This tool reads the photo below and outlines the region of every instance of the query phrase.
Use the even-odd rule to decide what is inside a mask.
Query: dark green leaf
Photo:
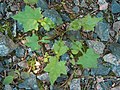
[[[6,76],[4,80],[3,79],[3,84],[6,85],[7,85],[13,82],[13,78],[15,77],[11,76]]]
[[[88,49],[86,53],[83,54],[83,56],[79,57],[79,61],[78,59],[77,64],[81,64],[83,67],[84,68],[96,68],[97,66],[97,58],[99,58],[99,55],[95,53],[94,53],[93,49],[89,48],[91,49]]]
[[[49,72],[50,81],[52,85],[53,85],[55,81],[60,75],[61,74],[67,74],[66,69],[65,62],[63,61],[58,62],[58,61],[57,57],[50,57],[50,63],[43,69],[47,72]]]

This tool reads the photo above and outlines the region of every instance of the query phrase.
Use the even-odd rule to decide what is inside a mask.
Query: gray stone
[[[0,14],[1,12],[4,16],[6,7],[7,6],[6,3],[0,3]]]
[[[117,37],[117,43],[119,43],[120,45],[120,35],[118,36]]]
[[[24,57],[25,51],[22,47],[18,47],[16,50],[16,56],[19,57]]]
[[[15,11],[19,10],[18,6],[17,5],[13,5],[11,6],[10,7],[11,11]]]
[[[112,54],[116,56],[119,61],[120,57],[120,44],[116,43],[111,43],[113,44],[110,44],[109,48]]]
[[[0,74],[4,69],[3,64],[0,62]]]
[[[91,75],[94,75],[92,76],[97,75],[108,75],[109,71],[110,73],[111,68],[101,65],[98,65],[98,67],[93,69],[91,69]]]
[[[37,7],[39,7],[43,10],[44,10],[48,9],[48,5],[46,1],[47,0],[38,0]]]
[[[102,54],[104,50],[105,46],[102,42],[95,41],[91,40],[87,40],[88,46],[94,49],[94,51],[98,54]]]
[[[117,66],[118,65],[119,65],[118,59],[116,58],[117,57],[112,54],[110,52],[108,55],[107,53],[104,57],[103,55],[104,62],[105,61]]]
[[[120,28],[120,21],[116,21],[118,22],[114,22],[113,25],[113,30],[117,32],[119,32]]]
[[[110,25],[108,23],[102,22],[100,22],[96,25],[95,30],[95,31],[100,39],[102,40],[100,41],[108,41],[110,37],[109,34],[110,29]]]
[[[70,90],[81,90],[80,81],[80,79],[73,79],[70,84]]]
[[[75,6],[75,8],[74,6],[72,10],[76,13],[78,13],[80,10],[81,9],[77,6]]]
[[[70,58],[68,54],[66,53],[62,55],[61,58],[62,61],[68,61]]]
[[[27,61],[25,60],[20,62],[19,61],[18,65],[23,68],[28,68],[29,67]]]
[[[111,6],[111,10],[113,14],[118,13],[120,13],[120,4],[117,3],[116,0],[113,0]]]
[[[86,4],[85,0],[82,0],[81,3],[80,7],[83,7],[88,8],[87,4]]]
[[[80,4],[79,0],[73,0],[73,1],[75,5],[79,5]]]
[[[59,25],[63,23],[63,22],[61,17],[57,11],[53,9],[49,9],[51,10],[45,10],[43,13],[44,16],[49,18],[57,25]]]
[[[68,22],[70,22],[70,19],[68,15],[66,14],[61,14],[61,16],[63,20],[63,21]]]
[[[66,33],[69,37],[70,39],[71,40],[82,40],[82,37],[79,30],[77,31],[72,31],[72,30]]]
[[[115,65],[112,69],[112,70],[115,74],[116,76],[120,77],[120,65],[116,66]]]
[[[49,77],[48,73],[43,73],[45,74],[38,75],[37,78],[42,81],[49,81]]]
[[[116,86],[116,87],[111,88],[111,90],[120,90],[120,86]]]
[[[12,90],[12,87],[9,85],[5,85],[4,90]]]
[[[34,74],[31,74],[29,78],[25,79],[25,81],[24,82],[19,84],[18,87],[23,89],[30,90],[39,90],[39,88],[37,84],[36,77]]]
[[[1,33],[0,34],[0,56],[6,56],[10,53],[17,48],[17,46],[9,37],[4,35]]]

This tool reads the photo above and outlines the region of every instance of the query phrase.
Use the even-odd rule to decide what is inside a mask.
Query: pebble
[[[44,10],[48,9],[48,5],[46,1],[47,0],[38,0],[37,7],[39,7],[43,10]]]
[[[113,25],[113,30],[117,32],[119,32],[120,28],[120,21],[116,21],[118,22],[114,22]]]
[[[96,25],[95,30],[95,31],[100,39],[102,40],[100,41],[108,41],[110,37],[109,35],[110,29],[110,25],[108,23],[104,22],[100,22]]]
[[[94,49],[97,54],[102,54],[105,48],[105,45],[101,42],[91,40],[87,40],[88,45],[89,47]]]
[[[17,48],[17,46],[9,37],[4,35],[1,33],[0,34],[0,56],[6,56],[10,53]]]
[[[111,10],[113,14],[120,13],[120,4],[115,1],[117,0],[113,0],[111,6]]]
[[[120,90],[120,86],[116,86],[116,87],[111,88],[111,90]]]
[[[118,60],[117,60],[116,56],[110,53],[108,54],[107,54],[104,56],[103,57],[104,61],[108,62],[114,65],[118,66],[119,64]]]
[[[110,44],[108,48],[111,52],[112,54],[116,56],[119,61],[120,58],[120,52],[119,54],[120,50],[120,44],[118,43],[113,43],[111,44]]]
[[[75,8],[74,6],[72,10],[76,13],[79,13],[80,9],[78,6],[75,6]]]
[[[42,74],[37,76],[38,79],[42,81],[49,81],[49,77],[48,73],[44,73]]]
[[[19,10],[18,6],[17,5],[13,5],[11,6],[10,7],[11,11],[15,11]]]
[[[96,68],[91,69],[91,75],[94,75],[92,76],[97,75],[108,75],[111,69],[111,68],[101,65],[97,65],[99,66]]]
[[[76,6],[80,4],[79,0],[73,0],[73,1]]]
[[[4,90],[12,90],[12,87],[9,85],[5,85]]]
[[[19,61],[18,65],[23,68],[28,68],[29,67],[27,61],[25,60],[20,62]]]
[[[19,84],[18,86],[20,89],[31,90],[39,90],[39,88],[37,84],[36,76],[33,74],[31,74],[29,78],[25,79],[24,82]]]
[[[24,57],[25,51],[22,47],[18,47],[17,49],[16,47],[16,56],[19,57]]]
[[[57,25],[59,25],[63,23],[62,19],[59,13],[54,9],[48,9],[50,10],[45,10],[43,13],[44,16],[49,18]]]
[[[0,3],[0,13],[4,15],[5,14],[6,4],[7,3]]]
[[[112,69],[113,73],[114,72],[117,77],[120,77],[120,65],[116,66],[115,65]]]
[[[81,90],[80,81],[80,79],[73,79],[70,84],[70,90]]]

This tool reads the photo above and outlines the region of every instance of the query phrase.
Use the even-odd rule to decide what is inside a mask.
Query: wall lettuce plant
[[[83,67],[84,68],[96,68],[97,66],[97,58],[99,58],[99,55],[95,54],[93,50],[92,49],[88,49],[85,53],[85,51],[83,51],[83,46],[81,42],[79,41],[74,41],[73,40],[72,45],[69,49],[64,43],[64,41],[62,41],[62,38],[54,43],[52,51],[53,51],[54,55],[50,55],[46,52],[45,52],[46,54],[44,55],[46,59],[45,62],[48,63],[44,69],[44,71],[48,72],[49,74],[51,84],[53,85],[56,80],[60,75],[61,74],[67,74],[65,63],[67,62],[63,61],[60,61],[60,57],[64,54],[68,52],[69,52],[70,56],[72,56],[72,59],[73,65],[81,64]],[[13,19],[17,20],[18,22],[23,24],[24,31],[26,32],[34,30],[33,31],[32,36],[30,36],[26,37],[26,41],[27,41],[25,45],[26,45],[32,49],[34,52],[34,50],[38,50],[40,48],[40,44],[39,46],[38,42],[41,42],[45,44],[50,42],[49,37],[44,35],[40,41],[39,38],[34,32],[38,30],[40,25],[41,26],[45,28],[44,29],[47,31],[50,31],[51,28],[55,28],[55,25],[51,19],[43,16],[40,8],[34,8],[34,9],[29,6],[25,6],[25,11],[22,11],[17,14],[14,17],[13,15]],[[97,23],[101,20],[103,19],[101,18],[91,17],[89,13],[88,15],[81,19],[76,19],[70,23],[69,28],[67,29],[72,30],[80,30],[82,26],[84,30],[94,31],[94,28]],[[77,52],[81,52],[82,54],[82,56],[79,56],[77,61],[75,63],[74,59],[76,54],[80,54]],[[30,1],[32,2],[30,3],[36,3],[37,0],[33,1],[35,0],[23,0],[27,3]],[[13,79],[12,80],[12,76],[11,79],[7,83],[11,83]],[[8,80],[3,81],[6,83],[6,81]]]

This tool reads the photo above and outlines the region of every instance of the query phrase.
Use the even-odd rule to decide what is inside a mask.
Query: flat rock
[[[0,56],[6,56],[10,53],[17,48],[17,46],[9,37],[4,35],[1,33],[0,34]]]
[[[109,34],[110,29],[110,25],[108,23],[104,22],[100,22],[96,25],[95,29],[95,33],[96,31],[97,35],[101,40],[102,41],[108,41],[110,37]]]

